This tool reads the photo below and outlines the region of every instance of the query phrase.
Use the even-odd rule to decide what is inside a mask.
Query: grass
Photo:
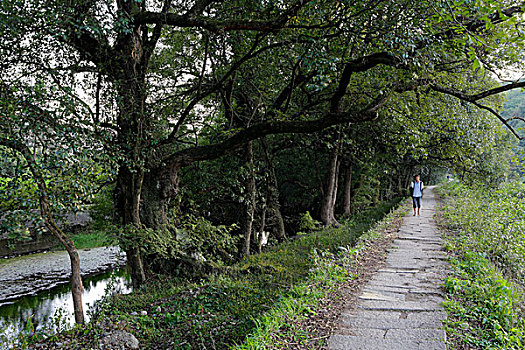
[[[113,246],[119,244],[113,233],[109,233],[105,231],[101,230],[96,230],[87,228],[71,236],[71,238],[75,245],[76,249],[91,249],[100,247]],[[52,250],[66,250],[60,243]]]
[[[351,267],[358,251],[366,249],[368,243],[379,237],[379,232],[404,210],[391,211],[398,203],[389,203],[374,208],[344,223],[343,227],[325,229],[303,235],[243,260],[224,273],[210,275],[201,280],[187,281],[167,276],[157,276],[149,281],[147,285],[129,295],[117,295],[107,299],[89,325],[62,335],[71,348],[96,346],[101,335],[110,329],[121,329],[129,331],[139,339],[141,349],[272,349],[285,347],[290,341],[303,342],[312,336],[292,321],[313,315],[317,303],[340,283],[353,278]]]
[[[521,349],[525,347],[524,338],[525,322],[516,307],[521,298],[517,289],[496,270],[483,254],[465,251],[462,257],[451,259],[452,273],[447,279],[445,285],[448,299],[445,305],[449,318],[444,328],[452,341],[452,348],[463,349]]]
[[[72,239],[77,249],[86,249],[91,248],[102,247],[112,245],[116,245],[117,243],[116,239],[108,237],[106,233],[102,231],[89,231],[73,235]]]
[[[367,212],[346,222],[341,228],[330,228],[304,235],[269,249],[261,254],[251,256],[234,266],[229,274],[212,275],[202,280],[189,283],[160,275],[154,282],[130,295],[124,295],[112,298],[97,321],[104,326],[116,324],[132,332],[140,340],[141,348],[163,349],[167,348],[184,349],[255,349],[270,348],[285,338],[275,337],[280,334],[290,338],[304,338],[308,336],[302,329],[289,328],[288,320],[308,314],[315,303],[337,283],[347,278],[352,278],[347,269],[356,250],[355,245],[358,239],[389,211],[395,203],[372,208]],[[141,311],[146,311],[148,315],[141,315]]]
[[[515,277],[522,276],[524,237],[523,231],[514,229],[524,223],[525,218],[519,214],[525,207],[521,194],[524,185],[508,184],[499,189],[472,188],[468,189],[457,183],[445,185],[440,191],[447,199],[447,203],[443,208],[444,221],[440,224],[446,228],[446,247],[453,256],[450,261],[451,273],[445,284],[447,300],[445,307],[448,313],[448,320],[445,327],[449,341],[449,347],[453,349],[525,349],[525,325],[523,307],[523,280],[517,284],[511,281],[521,281]]]
[[[379,238],[384,230],[391,225],[395,218],[403,216],[408,212],[405,205],[391,212],[381,220],[368,229],[366,233],[360,236],[352,246],[339,246],[336,253],[330,250],[314,250],[312,254],[314,261],[307,277],[301,282],[293,286],[292,291],[280,301],[267,313],[258,318],[253,332],[246,338],[245,342],[234,347],[235,350],[247,350],[270,349],[294,348],[300,345],[311,349],[311,341],[314,335],[308,331],[297,327],[298,321],[315,315],[316,306],[342,283],[355,277],[351,273],[356,256],[362,251],[367,249],[371,243]]]

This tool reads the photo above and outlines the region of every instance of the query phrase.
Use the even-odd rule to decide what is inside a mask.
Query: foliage
[[[525,334],[523,286],[522,282],[524,274],[523,258],[525,251],[523,231],[525,203],[523,199],[524,184],[518,183],[504,183],[497,187],[490,188],[472,184],[468,187],[454,180],[444,186],[439,190],[447,196],[446,203],[443,207],[443,216],[450,233],[447,236],[447,247],[456,255],[451,260],[452,274],[447,279],[445,285],[448,300],[445,306],[450,316],[446,328],[455,346],[482,349],[523,349]]]
[[[193,259],[205,261],[209,260],[214,263],[220,263],[224,261],[226,256],[229,261],[236,252],[239,238],[231,234],[236,225],[227,226],[223,225],[214,225],[209,221],[204,218],[188,214],[183,216],[178,216],[175,225],[175,219],[170,226],[155,230],[146,227],[138,228],[134,225],[129,225],[118,231],[118,237],[120,245],[123,249],[127,249],[131,246],[135,245],[141,247],[142,253],[163,259],[174,260],[182,258],[186,259],[191,256]]]
[[[155,348],[174,347],[182,349],[200,348],[212,344],[217,349],[227,349],[244,342],[247,335],[256,331],[257,327],[272,314],[279,315],[288,303],[290,310],[298,310],[297,304],[303,305],[299,309],[308,312],[308,305],[313,306],[317,297],[324,293],[323,286],[330,286],[345,278],[352,278],[340,265],[344,260],[339,260],[354,253],[345,253],[340,247],[347,247],[347,252],[351,250],[357,239],[395,205],[391,203],[375,208],[349,222],[344,227],[327,229],[312,233],[271,248],[259,255],[253,255],[221,274],[213,274],[200,281],[190,282],[167,276],[160,276],[132,294],[128,295],[117,295],[107,301],[96,315],[93,325],[116,325],[135,334],[144,348]],[[361,241],[366,242],[377,235],[376,231],[384,228],[395,214],[391,214]],[[90,329],[89,341],[93,342],[99,329]],[[316,288],[305,288],[315,282]],[[355,249],[365,249],[364,243]],[[140,311],[146,311],[146,316]]]
[[[521,312],[518,308],[519,303],[523,303],[523,295],[495,269],[482,253],[467,251],[461,257],[450,260],[453,274],[447,278],[445,285],[448,301],[444,304],[449,316],[445,328],[457,346],[461,348],[466,347],[473,349],[522,349],[525,336],[525,321]]]
[[[350,182],[358,210],[396,196],[405,185],[407,174],[422,166],[431,166],[440,161],[448,161],[480,177],[500,171],[494,168],[498,130],[488,121],[487,110],[497,111],[500,100],[487,95],[483,100],[484,112],[477,112],[466,95],[499,86],[485,71],[499,71],[505,63],[520,68],[522,20],[512,2],[460,2],[403,0],[394,2],[296,1],[167,1],[165,9],[156,1],[131,2],[79,1],[4,0],[1,5],[0,84],[1,138],[3,145],[14,139],[31,148],[50,188],[53,210],[72,211],[91,201],[98,187],[116,179],[115,200],[120,229],[133,225],[155,231],[166,224],[164,210],[180,188],[192,198],[182,205],[195,203],[215,226],[239,223],[238,214],[251,196],[245,188],[254,171],[257,182],[257,225],[264,228],[263,215],[270,193],[285,193],[280,200],[288,225],[307,209],[316,217],[327,170],[326,157],[337,144],[335,135],[341,132],[345,165],[354,164],[355,173]],[[236,159],[243,144],[266,137],[270,140],[270,153],[288,153],[274,157],[277,188],[267,180],[270,172],[260,150],[256,151],[256,161],[249,168]],[[1,188],[20,195],[18,206],[35,208],[34,203],[25,203],[33,187],[24,185],[24,164],[17,164],[17,154],[12,154],[1,164],[10,170],[2,178],[23,177]],[[326,134],[301,139],[269,135],[302,132],[311,133],[327,128]],[[225,211],[215,209],[225,202]]]
[[[91,203],[89,206],[89,215],[92,221],[91,228],[95,230],[102,230],[106,228],[110,225],[115,221],[114,204],[112,195],[114,190],[113,186],[103,186],[99,192],[92,196]]]
[[[234,349],[280,349],[284,347],[298,344],[307,345],[311,336],[307,330],[293,328],[294,322],[315,315],[314,309],[320,302],[326,296],[343,281],[354,278],[352,273],[356,257],[361,251],[366,250],[370,243],[376,240],[384,230],[392,224],[394,218],[404,215],[406,210],[405,206],[401,206],[396,210],[391,212],[362,235],[358,239],[355,245],[343,247],[339,247],[337,253],[333,253],[328,250],[312,251],[313,265],[306,280],[294,286],[291,293],[281,300],[268,312],[258,319],[255,330],[248,336],[245,342],[234,347]],[[287,343],[287,339],[294,339],[294,344]]]
[[[304,212],[306,213],[301,214],[298,227],[299,230],[304,232],[308,232],[316,229],[319,227],[320,223],[319,221],[313,219],[309,211]]]
[[[209,221],[204,218],[191,215],[179,216],[178,221],[182,223],[171,229],[175,232],[177,243],[180,247],[181,251],[200,255],[206,259],[217,261],[223,261],[225,256],[234,256],[237,252],[237,245],[240,237],[232,234],[232,231],[236,228],[235,224],[229,226],[221,225],[214,225]]]

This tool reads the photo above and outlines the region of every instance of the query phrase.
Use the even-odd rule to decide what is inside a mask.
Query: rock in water
[[[139,349],[139,342],[133,334],[120,330],[116,330],[111,332],[100,340],[100,349],[105,350],[135,349]]]

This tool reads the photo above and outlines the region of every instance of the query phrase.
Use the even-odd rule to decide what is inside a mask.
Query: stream
[[[32,324],[36,331],[46,330],[52,333],[65,324],[74,324],[73,305],[69,284],[70,272],[69,257],[65,251],[34,254],[10,259],[0,260],[0,344],[9,343]],[[84,282],[83,301],[87,322],[91,316],[88,311],[96,301],[101,299],[106,293],[112,294],[117,293],[126,294],[131,292],[131,283],[128,272],[125,268],[125,255],[116,247],[105,247],[79,251],[81,270]],[[57,324],[59,318],[61,323]]]

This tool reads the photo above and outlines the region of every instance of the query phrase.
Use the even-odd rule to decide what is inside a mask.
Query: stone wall
[[[0,257],[2,258],[16,256],[50,249],[59,245],[59,241],[52,235],[48,233],[43,234],[39,235],[34,239],[29,240],[19,241],[12,239],[4,238],[0,239]]]
[[[47,232],[40,234],[32,233],[33,238],[26,240],[17,240],[12,238],[8,238],[8,233],[0,231],[0,258],[22,255],[50,249],[59,245],[60,243],[54,236]],[[68,233],[72,233],[77,232],[88,225],[92,221],[89,215],[89,211],[85,211],[71,214],[65,214],[57,218],[58,225]],[[35,232],[35,229],[28,224],[28,228],[30,232]],[[4,218],[0,216],[0,224]]]

